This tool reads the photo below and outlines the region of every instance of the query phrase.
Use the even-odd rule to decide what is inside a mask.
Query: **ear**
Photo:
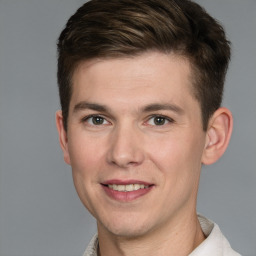
[[[59,142],[61,147],[63,151],[64,157],[64,161],[68,164],[70,165],[70,158],[68,148],[68,144],[67,133],[65,129],[64,130],[63,120],[62,111],[60,110],[56,112],[56,124],[59,136]]]
[[[215,112],[209,121],[209,123],[206,135],[206,141],[204,151],[202,157],[202,163],[206,165],[209,165],[215,162],[223,155],[226,150],[229,143],[232,131],[233,125],[233,118],[231,112],[226,108],[222,107],[215,111]]]

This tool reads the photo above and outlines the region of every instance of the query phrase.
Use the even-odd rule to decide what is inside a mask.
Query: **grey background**
[[[56,80],[56,40],[67,19],[84,1],[77,0],[0,0],[0,256],[47,256],[60,255],[64,256],[81,255],[96,229],[94,220],[80,203],[73,185],[70,168],[64,164],[55,127],[55,112],[59,107]],[[222,22],[233,45],[233,57],[227,78],[224,104],[233,111],[235,127],[229,149],[221,160],[212,166],[203,169],[197,210],[218,223],[234,248],[246,256],[256,256],[256,135],[256,68],[256,0],[198,0],[212,15]]]

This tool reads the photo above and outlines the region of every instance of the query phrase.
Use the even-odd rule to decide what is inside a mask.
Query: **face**
[[[62,128],[64,154],[66,162],[71,165],[75,187],[82,202],[97,220],[99,229],[115,235],[131,237],[145,235],[172,225],[195,213],[196,200],[202,157],[206,141],[206,134],[203,132],[200,107],[192,92],[190,66],[188,61],[176,55],[153,52],[130,58],[122,58],[88,61],[81,64],[74,73],[73,82],[73,92],[70,104],[67,135]]]

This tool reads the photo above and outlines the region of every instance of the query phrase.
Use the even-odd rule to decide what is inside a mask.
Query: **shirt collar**
[[[84,256],[97,256],[98,244],[99,244],[98,242],[98,238],[97,233],[91,240],[89,244],[86,249],[86,250],[83,255]]]
[[[203,216],[199,214],[198,217],[201,227],[206,237],[206,239],[188,256],[206,256],[204,255],[211,256],[241,256],[241,255],[232,250],[229,243],[222,233],[221,232],[217,224],[214,223],[208,219]],[[98,243],[98,239],[97,235],[95,235],[90,242],[83,256],[97,256]]]
[[[241,255],[237,253],[231,248],[229,243],[222,233],[218,225],[210,220],[199,214],[198,217],[202,230],[206,237],[206,239],[196,248],[194,250],[189,256],[206,256],[204,255],[211,256],[237,256]]]

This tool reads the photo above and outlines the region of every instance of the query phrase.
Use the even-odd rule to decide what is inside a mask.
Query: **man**
[[[230,56],[230,47],[222,27],[197,4],[186,0],[92,0],[81,7],[69,20],[58,41],[58,82],[62,111],[57,111],[56,118],[60,141],[66,163],[71,165],[75,187],[83,204],[97,220],[98,234],[93,238],[84,255],[99,255],[103,256],[124,255],[186,255],[197,256],[240,255],[233,251],[216,224],[196,214],[196,202],[201,166],[215,163],[226,150],[232,131],[232,116],[229,110],[221,106],[222,95],[225,76]]]

